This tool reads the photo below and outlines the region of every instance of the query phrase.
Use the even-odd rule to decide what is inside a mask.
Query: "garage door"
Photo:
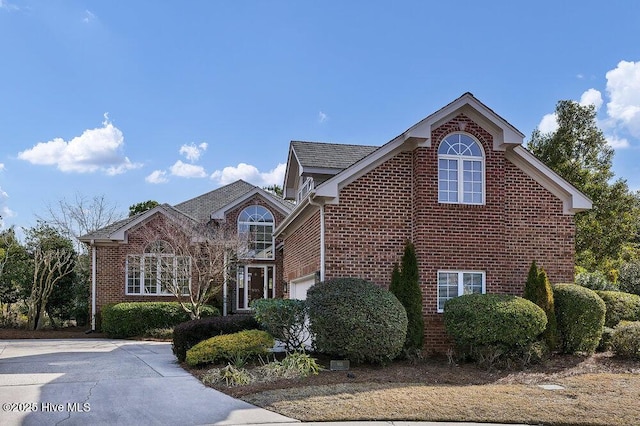
[[[301,278],[291,282],[290,291],[290,298],[293,299],[306,300],[307,291],[315,284],[315,275]]]

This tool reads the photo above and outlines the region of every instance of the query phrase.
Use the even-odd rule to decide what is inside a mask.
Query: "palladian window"
[[[271,212],[264,207],[259,205],[254,205],[244,209],[240,214],[238,218],[238,233],[240,237],[246,244],[246,251],[240,254],[240,258],[267,259],[274,259],[274,239],[273,235],[274,223],[274,217]]]
[[[484,204],[485,197],[484,184],[484,157],[481,145],[470,136],[462,133],[454,133],[446,137],[441,143],[438,150],[438,202],[443,203],[472,204]]]
[[[189,295],[191,272],[191,257],[176,256],[170,244],[165,241],[159,240],[148,245],[145,249],[143,254],[128,255],[126,267],[126,295],[169,295],[176,294]]]

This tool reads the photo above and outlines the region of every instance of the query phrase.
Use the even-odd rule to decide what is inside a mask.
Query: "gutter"
[[[320,282],[324,282],[325,278],[325,228],[324,203],[313,202],[313,198],[315,195],[315,191],[311,191],[309,194],[308,199],[309,204],[315,206],[319,207],[320,211]]]
[[[92,288],[91,293],[91,330],[95,332],[96,330],[96,296],[97,278],[96,257],[97,259],[96,251],[95,242],[92,238],[91,243],[92,257],[91,266],[91,284]]]

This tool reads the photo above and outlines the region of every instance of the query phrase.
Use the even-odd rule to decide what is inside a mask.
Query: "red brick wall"
[[[487,293],[522,294],[529,266],[533,259],[546,268],[552,282],[572,280],[574,256],[574,224],[572,215],[562,215],[562,202],[507,160],[502,152],[493,150],[493,141],[490,134],[465,116],[461,115],[432,131],[431,147],[419,147],[411,153],[400,153],[342,189],[339,204],[325,206],[326,250],[326,278],[345,276],[364,278],[382,286],[388,286],[394,262],[399,262],[406,239],[411,239],[416,246],[424,306],[426,351],[444,351],[451,345],[443,328],[442,314],[437,313],[437,271],[446,269],[485,271]],[[438,171],[437,150],[440,142],[447,134],[460,130],[460,123],[464,123],[464,131],[474,136],[482,144],[485,154],[485,205],[438,204]],[[285,240],[285,277],[289,280],[305,275],[319,268],[319,218],[317,212],[314,217]]]
[[[129,302],[162,301],[176,301],[175,297],[171,296],[141,295],[125,295],[126,259],[128,254],[141,254],[146,245],[141,228],[131,230],[128,234],[128,243],[116,243],[109,245],[101,245],[96,247],[96,284],[97,288],[96,297],[96,310],[98,317],[103,305],[112,303]],[[240,211],[248,206],[256,204],[262,205],[272,212],[277,225],[284,219],[284,215],[277,211],[264,201],[262,197],[256,195],[227,214],[227,223],[234,224]],[[261,261],[255,263],[266,264],[276,264],[275,284],[277,297],[282,297],[282,275],[283,271],[281,253],[276,250],[276,259],[272,261]],[[281,241],[277,240],[276,246]]]
[[[314,273],[320,269],[320,214],[318,210],[298,228],[290,234],[286,235],[284,239],[284,277],[285,281],[289,282],[294,279]]]
[[[400,263],[405,243],[411,236],[412,172],[412,153],[401,153],[377,167],[341,190],[339,205],[325,205],[325,243],[326,247],[325,278],[329,279],[337,277],[355,277],[364,279],[388,288],[394,263]]]

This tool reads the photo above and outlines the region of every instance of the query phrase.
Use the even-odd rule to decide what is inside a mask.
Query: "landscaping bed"
[[[472,364],[451,364],[446,357],[425,359],[415,362],[397,361],[383,367],[367,365],[352,366],[348,372],[323,370],[317,375],[302,378],[230,387],[216,384],[217,389],[256,405],[304,421],[365,420],[392,420],[453,421],[598,425],[635,424],[640,417],[637,401],[640,396],[640,363],[613,357],[610,353],[599,353],[588,357],[572,355],[556,355],[544,363],[521,371],[487,370]],[[545,384],[559,385],[565,389],[545,390],[538,386]],[[197,377],[201,377],[208,368],[189,369]],[[321,365],[329,365],[329,359],[319,358]]]

